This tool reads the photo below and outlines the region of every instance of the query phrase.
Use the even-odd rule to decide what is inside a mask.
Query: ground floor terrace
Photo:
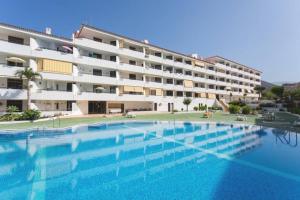
[[[115,100],[111,101],[107,100],[79,100],[75,101],[71,100],[68,101],[64,100],[32,100],[31,105],[32,109],[40,110],[42,112],[42,116],[47,117],[58,115],[76,115],[99,114],[123,114],[129,112],[158,112],[170,112],[174,110],[183,111],[181,110],[186,110],[186,105],[183,104],[184,97],[178,98],[162,98],[152,101],[147,101],[135,100],[133,96],[131,101],[121,101]],[[16,106],[19,111],[23,111],[27,109],[27,100],[0,100],[0,112],[4,113],[9,106]],[[193,110],[193,107],[202,105],[206,105],[209,107],[218,106],[218,103],[216,99],[198,98],[193,98],[191,103],[188,108],[188,110]]]

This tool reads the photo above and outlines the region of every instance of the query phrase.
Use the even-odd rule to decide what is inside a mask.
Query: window
[[[181,58],[175,58],[175,61],[178,62],[182,62],[184,60]]]
[[[136,75],[134,74],[129,74],[129,79],[134,80],[136,80]]]
[[[72,104],[76,102],[74,101],[67,101],[67,111],[72,111]]]
[[[173,96],[173,91],[167,90],[166,92],[166,96]]]
[[[110,93],[116,93],[116,88],[118,87],[114,86],[110,86]]]
[[[6,107],[12,106],[16,106],[18,109],[18,111],[22,111],[23,105],[22,100],[7,100]]]
[[[136,61],[133,60],[129,60],[129,64],[132,65],[136,65]]]
[[[182,97],[183,96],[183,92],[181,91],[177,91],[176,94],[176,96]]]
[[[155,82],[160,83],[161,83],[161,81],[162,79],[158,77],[155,77],[154,81],[155,79]]]
[[[173,68],[171,67],[167,67],[166,66],[165,71],[169,71],[171,74],[173,72]]]
[[[173,84],[173,79],[166,79],[166,83],[169,84]]]
[[[192,76],[192,72],[190,71],[185,71],[185,75],[187,75]]]
[[[116,56],[110,56],[110,61],[116,62]]]
[[[116,46],[116,41],[110,41],[110,44],[114,46]]]
[[[55,103],[56,106],[56,110],[59,110],[59,103]]]
[[[67,83],[67,90],[68,92],[72,92],[73,83]]]
[[[95,37],[93,37],[93,40],[97,42],[102,42],[102,39]]]
[[[186,60],[185,63],[191,65],[193,63],[189,60]]]
[[[173,56],[169,55],[168,56],[167,54],[166,59],[173,60]]]
[[[160,65],[155,65],[154,68],[158,70],[161,70],[162,68],[162,66]]]
[[[161,57],[163,55],[159,52],[155,52],[154,55],[158,57]]]
[[[176,85],[183,85],[183,81],[181,80],[176,80]]]
[[[101,59],[102,59],[102,55],[97,53],[90,53],[89,56],[94,58]]]
[[[18,44],[22,44],[23,46],[24,42],[24,39],[22,38],[12,36],[8,36],[8,42]]]
[[[10,61],[7,61],[7,64],[8,66],[12,66],[23,67],[23,63],[14,62]]]
[[[186,92],[186,97],[192,97],[192,92]]]
[[[150,90],[150,95],[155,96],[156,94],[156,90]]]
[[[93,69],[93,75],[98,76],[102,76],[102,70],[98,69]]]
[[[22,89],[23,87],[23,81],[19,79],[7,79],[7,88],[10,89]]]
[[[116,77],[116,71],[110,71],[110,77]]]
[[[183,73],[183,70],[181,69],[175,69],[175,72],[181,74]]]
[[[136,51],[136,48],[132,46],[129,46],[129,49],[135,51]]]

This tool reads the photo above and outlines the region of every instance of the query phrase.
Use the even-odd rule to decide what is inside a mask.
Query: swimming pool
[[[232,125],[211,123],[167,122],[149,122],[137,121],[135,122],[120,122],[69,128],[64,130],[40,130],[22,131],[14,133],[0,132],[0,199],[63,199],[199,199],[300,199],[300,148],[298,144],[298,134],[274,129],[248,125]]]

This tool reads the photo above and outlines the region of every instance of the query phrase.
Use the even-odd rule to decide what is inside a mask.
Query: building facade
[[[261,72],[254,69],[224,58],[216,56],[205,59],[199,59],[195,56],[189,56],[149,44],[147,40],[142,42],[86,25],[82,25],[80,29],[74,33],[71,39],[61,37],[53,35],[49,29],[44,33],[0,23],[0,112],[4,112],[8,106],[15,105],[21,110],[26,109],[27,102],[26,80],[21,80],[15,76],[16,71],[29,67],[42,74],[42,78],[30,83],[32,100],[31,107],[42,111],[43,115],[64,114],[71,114],[75,115],[88,114],[122,113],[129,111],[160,111],[164,112],[186,109],[182,99],[188,97],[192,99],[189,109],[199,105],[216,106],[225,106],[229,101],[243,99],[254,102],[258,97],[253,87],[261,84]]]

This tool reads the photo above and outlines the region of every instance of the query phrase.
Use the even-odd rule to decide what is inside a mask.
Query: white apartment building
[[[254,91],[254,87],[261,84],[261,72],[233,61],[217,56],[201,59],[172,51],[150,44],[146,41],[142,42],[86,25],[82,25],[80,29],[74,33],[72,39],[52,35],[50,28],[44,33],[5,24],[0,24],[0,112],[5,112],[8,106],[15,105],[21,110],[26,110],[27,92],[24,86],[26,80],[21,80],[15,76],[16,71],[28,67],[42,74],[42,78],[32,82],[31,96],[32,100],[31,107],[42,111],[43,115],[64,114],[71,114],[75,115],[88,114],[122,113],[128,111],[170,111],[174,109],[181,110],[187,108],[183,103],[183,99],[189,96],[192,100],[189,109],[200,104],[210,106],[217,105],[224,106],[231,100],[245,99],[249,101],[257,100],[258,94]]]

